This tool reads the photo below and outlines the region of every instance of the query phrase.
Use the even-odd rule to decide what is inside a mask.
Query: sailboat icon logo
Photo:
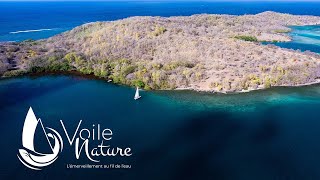
[[[30,107],[25,120],[23,128],[22,137],[22,144],[23,148],[19,149],[18,153],[17,155],[22,164],[31,169],[38,170],[51,164],[57,159],[59,154],[63,148],[63,142],[61,137],[57,131],[53,129],[48,127],[44,127],[41,118],[37,119],[31,107]],[[38,125],[40,125],[42,130],[51,149],[53,153],[45,153],[47,154],[37,152],[34,147],[34,136]]]

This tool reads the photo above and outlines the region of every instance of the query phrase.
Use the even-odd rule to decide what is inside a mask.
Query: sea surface
[[[320,101],[320,85],[290,88],[275,88],[247,93],[226,95],[201,93],[188,91],[140,91],[142,98],[137,101],[132,100],[136,89],[116,85],[103,81],[74,76],[48,76],[38,77],[23,77],[0,80],[0,179],[118,179],[149,179],[156,180],[187,179],[268,180],[272,179],[315,180],[320,179],[320,123],[319,119]],[[0,2],[0,41],[17,41],[46,38],[87,22],[121,19],[126,17],[146,15],[163,16],[189,15],[202,13],[245,14],[253,14],[269,10],[294,14],[320,15],[320,3],[298,3],[250,2],[240,3],[234,2],[222,3],[200,2],[89,2]],[[94,164],[82,155],[78,161],[75,157],[74,146],[70,146],[60,124],[61,119],[70,131],[75,129],[81,119],[81,127],[93,128],[100,124],[101,128],[110,128],[113,132],[112,140],[104,142],[113,147],[131,147],[133,155],[129,157],[102,157],[100,164],[124,164],[131,165],[131,169],[67,169],[67,164]],[[46,127],[52,127],[60,133],[64,141],[64,147],[56,162],[40,171],[31,170],[22,165],[17,157],[18,149],[22,147],[22,130],[26,114],[30,106]],[[289,43],[275,44],[284,47],[319,52],[319,26],[293,27],[292,34],[294,41]],[[39,152],[46,152],[48,144],[41,136],[41,130],[36,130],[35,147]]]
[[[26,77],[10,79],[0,81],[1,149],[0,179],[23,179],[26,175],[32,179],[86,179],[91,177],[111,179],[242,179],[250,180],[273,179],[320,179],[320,123],[319,119],[320,101],[320,85],[295,88],[273,88],[268,90],[232,95],[210,94],[185,91],[142,91],[140,101],[132,100],[136,89],[117,85],[102,81],[70,76],[46,76],[44,77]],[[129,157],[104,157],[99,164],[115,163],[132,165],[131,169],[67,169],[66,164],[94,164],[82,155],[78,161],[75,157],[74,146],[70,146],[58,120],[62,120],[72,134],[81,119],[83,122],[80,128],[100,124],[101,128],[111,128],[114,134],[112,140],[104,143],[116,147],[131,147],[133,155]],[[46,127],[56,128],[64,140],[64,149],[55,162],[41,171],[30,170],[21,164],[16,155],[21,145],[21,134],[26,114],[30,106]],[[42,149],[48,142],[35,140],[36,150]],[[40,131],[36,131],[36,138],[44,134]]]

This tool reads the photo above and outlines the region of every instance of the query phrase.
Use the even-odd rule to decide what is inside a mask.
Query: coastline
[[[255,92],[267,90],[275,88],[295,88],[311,86],[316,85],[320,85],[320,80],[319,78],[316,82],[312,82],[303,84],[295,85],[286,85],[274,86],[267,88],[259,87],[261,88],[247,90],[228,92],[211,91],[205,90],[201,90],[190,87],[182,88],[171,89],[157,90],[144,90],[147,91],[177,91],[175,92],[184,91],[190,91],[200,93],[212,94],[212,95],[216,94],[221,95],[235,95],[245,93]],[[73,71],[69,71],[67,72],[57,72],[37,73],[32,73],[19,76],[3,77],[0,78],[0,81],[5,80],[7,80],[13,78],[21,78],[26,77],[35,78],[39,78],[47,76],[69,76],[77,78],[82,78],[90,80],[96,80],[101,81],[105,83],[110,83],[114,85],[121,86],[123,86],[131,88],[135,88],[136,87],[126,85],[124,84],[118,84],[114,83],[110,80],[95,76],[96,75],[90,74],[82,74],[81,72]]]
[[[256,89],[244,90],[241,91],[225,92],[214,91],[202,90],[195,89],[191,87],[187,88],[178,88],[173,90],[178,91],[183,91],[185,90],[199,92],[203,92],[213,94],[227,94],[225,95],[234,94],[249,93],[254,91],[258,91],[270,89],[275,88],[281,87],[286,88],[293,88],[298,87],[296,88],[303,87],[316,85],[320,85],[320,79],[315,82],[306,83],[297,85],[285,85],[273,86],[269,88],[265,88],[261,87]]]

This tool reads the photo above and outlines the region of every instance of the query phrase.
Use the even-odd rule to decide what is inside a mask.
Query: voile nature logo
[[[41,170],[41,168],[49,165],[53,163],[57,159],[59,154],[63,148],[63,143],[62,139],[60,135],[57,131],[53,129],[48,127],[44,127],[44,126],[40,118],[37,119],[31,107],[30,107],[25,120],[22,133],[22,144],[23,148],[19,149],[19,153],[17,155],[19,160],[27,167],[31,169],[37,170]],[[35,151],[34,146],[34,137],[38,124],[40,124],[46,138],[52,151],[52,154],[45,154]],[[48,138],[54,139],[54,144],[53,146]]]
[[[23,128],[22,135],[22,148],[18,150],[17,156],[21,163],[27,167],[34,170],[40,170],[45,167],[51,164],[57,160],[59,155],[63,149],[63,142],[62,138],[58,132],[54,129],[49,127],[45,127],[41,119],[37,119],[34,112],[32,108],[30,107],[26,116]],[[81,128],[82,120],[79,121],[77,126],[73,134],[69,133],[65,125],[61,119],[60,121],[61,125],[70,146],[74,145],[75,151],[75,156],[78,160],[83,151],[85,155],[91,162],[99,163],[100,161],[99,156],[123,156],[127,157],[132,155],[131,148],[129,147],[124,148],[116,147],[110,147],[110,145],[105,145],[105,141],[110,142],[113,136],[113,131],[108,128],[102,130],[100,124],[95,125],[94,123],[92,126],[92,131],[88,128]],[[35,134],[36,130],[39,125],[41,128],[51,149],[52,153],[41,153],[35,150],[34,144]],[[91,148],[90,143],[92,141],[99,141],[99,146]]]

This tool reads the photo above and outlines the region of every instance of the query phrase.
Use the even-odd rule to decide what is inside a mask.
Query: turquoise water
[[[10,79],[0,81],[0,116],[2,121],[0,135],[3,139],[0,154],[6,154],[2,158],[0,178],[4,179],[13,178],[20,179],[27,175],[37,179],[68,179],[96,177],[107,177],[111,179],[222,179],[320,179],[320,123],[318,113],[320,109],[320,86],[314,86],[295,88],[279,88],[242,94],[228,95],[199,93],[187,91],[141,91],[142,99],[134,102],[133,97],[135,92],[133,88],[115,85],[102,81],[69,76],[46,76],[44,77],[26,77]],[[103,165],[113,162],[131,164],[133,168],[129,170],[69,170],[64,167],[69,163],[79,164],[91,163],[85,157],[77,161],[74,156],[74,149],[65,142],[63,151],[56,162],[42,171],[36,172],[25,168],[16,157],[17,149],[21,147],[21,133],[28,106],[32,106],[37,116],[41,118],[44,124],[54,128],[63,134],[59,122],[61,118],[68,127],[75,127],[79,120],[83,120],[83,126],[89,126],[100,123],[104,127],[111,128],[115,133],[111,145],[124,146],[131,146],[134,155],[128,158],[110,158],[102,159]]]
[[[317,26],[295,26],[291,27],[293,31],[288,34],[292,37],[292,42],[288,42],[272,43],[274,44],[281,47],[285,48],[298,50],[305,51],[309,51],[313,52],[320,53],[320,25],[315,25]]]

